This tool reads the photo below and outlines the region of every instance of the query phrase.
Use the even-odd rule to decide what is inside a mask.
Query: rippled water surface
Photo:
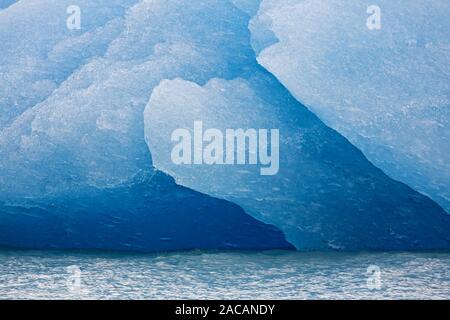
[[[450,299],[450,253],[361,253],[355,254],[333,253],[265,252],[197,252],[157,254],[88,253],[32,251],[4,251],[0,252],[0,299],[148,299],[310,299],[378,299],[382,298],[405,299],[422,298]]]

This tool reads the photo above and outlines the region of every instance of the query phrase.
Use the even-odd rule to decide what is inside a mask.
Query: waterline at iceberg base
[[[420,250],[446,250],[450,248],[450,218],[446,200],[449,192],[448,143],[448,109],[450,92],[447,81],[436,91],[418,90],[392,102],[393,121],[386,121],[377,114],[361,110],[366,102],[378,99],[368,87],[377,88],[388,97],[395,96],[391,69],[354,88],[355,101],[345,97],[349,87],[337,87],[337,81],[343,85],[353,76],[356,80],[365,70],[332,61],[336,81],[326,82],[334,74],[321,74],[332,58],[325,54],[327,49],[344,56],[338,44],[358,42],[368,31],[363,18],[361,34],[338,33],[330,49],[310,38],[318,26],[310,19],[301,17],[309,12],[317,16],[335,9],[346,9],[352,20],[361,7],[352,2],[336,0],[308,11],[312,1],[227,0],[77,1],[83,18],[80,30],[68,30],[66,9],[72,1],[21,0],[0,9],[0,246],[27,249],[98,249],[155,252],[194,249],[232,249],[241,250],[296,249],[301,251]],[[179,166],[170,161],[171,132],[178,128],[190,128],[196,120],[211,128],[275,128],[280,130],[280,165],[278,175],[262,177],[255,166]],[[433,60],[445,45],[432,24],[430,32],[401,34],[401,41],[384,43],[391,48],[382,54],[389,66],[402,57],[411,61],[411,50],[419,50],[425,64],[417,72],[428,69],[435,79],[449,80],[448,60],[436,67]],[[435,0],[423,12],[419,3],[408,8],[441,22],[441,11],[447,8]],[[311,56],[285,33],[294,34],[296,15],[298,19],[300,39],[312,49]],[[380,41],[398,35],[403,25],[386,24]],[[353,59],[358,66],[365,53],[362,45]],[[408,80],[415,75],[415,69],[398,72]],[[401,7],[389,4],[390,11],[402,14]],[[317,73],[304,66],[309,63],[317,66]],[[428,102],[435,112],[422,112]],[[356,108],[359,120],[348,118]],[[414,39],[421,49],[410,49]],[[406,136],[414,142],[408,150]],[[382,102],[368,104],[375,110]],[[354,28],[348,21],[340,27]],[[327,20],[327,28],[338,22]],[[404,129],[417,127],[418,133]],[[282,61],[292,61],[290,68]]]

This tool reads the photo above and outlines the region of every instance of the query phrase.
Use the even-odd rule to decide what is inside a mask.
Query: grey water
[[[93,252],[49,251],[26,251],[0,250],[0,299],[450,299],[450,252],[396,253],[306,253],[287,251],[251,252],[206,252],[200,251],[159,254],[136,254]]]

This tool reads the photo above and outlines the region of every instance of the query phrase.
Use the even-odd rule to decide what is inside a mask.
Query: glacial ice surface
[[[354,147],[344,138],[326,126],[314,115],[292,97],[278,82],[274,77],[263,70],[257,69],[244,77],[231,80],[213,79],[203,86],[182,79],[166,80],[155,88],[145,111],[145,132],[155,167],[176,178],[177,183],[216,197],[228,200],[241,206],[244,210],[260,220],[274,225],[284,232],[288,241],[301,250],[310,250],[412,249],[445,248],[449,246],[450,219],[442,209],[432,201],[403,184],[391,179],[373,165]],[[178,128],[188,128],[193,136],[194,121],[202,121],[204,133],[207,129],[218,129],[224,133],[226,129],[278,128],[280,132],[280,166],[278,175],[262,176],[258,165],[210,165],[206,164],[178,165],[171,160],[172,149],[176,143],[170,141],[171,133]],[[210,143],[204,142],[204,148]]]
[[[165,251],[199,249],[238,249],[242,250],[287,249],[294,248],[285,239],[283,233],[274,226],[265,224],[250,216],[235,204],[203,195],[195,191],[175,185],[172,178],[160,172],[149,174],[142,174],[125,184],[109,189],[86,187],[84,191],[63,197],[40,198],[18,203],[9,203],[2,206],[0,222],[0,244],[21,248],[44,249],[84,249],[134,251]]]
[[[290,248],[280,229],[297,248],[313,249],[332,248],[426,248],[448,247],[449,220],[435,203],[403,185],[391,180],[367,161],[347,140],[325,126],[290,95],[277,80],[258,65],[251,43],[263,47],[275,39],[271,31],[251,40],[249,21],[258,10],[259,0],[152,0],[77,1],[82,13],[82,30],[66,29],[67,8],[73,1],[21,0],[0,11],[0,214],[0,245],[42,248],[46,247],[145,250],[166,250],[192,248]],[[165,134],[176,124],[169,122],[180,101],[172,106],[168,102],[180,97],[172,83],[180,86],[192,100],[180,100],[188,106],[200,99],[206,122],[220,122],[217,117],[223,115],[223,125],[231,125],[229,112],[202,100],[206,89],[212,99],[233,110],[223,99],[230,99],[241,106],[241,121],[253,126],[273,124],[292,132],[302,149],[293,140],[286,144],[295,148],[283,155],[280,175],[249,192],[245,191],[246,181],[233,167],[229,174],[234,180],[209,175],[209,188],[201,176],[191,176],[198,184],[185,179],[186,174],[204,174],[187,168],[173,173],[173,177],[181,186],[157,170],[166,170],[164,148],[169,148],[170,136]],[[165,115],[151,103],[147,106],[145,124],[143,114],[150,97],[167,106]],[[237,90],[234,95],[216,93],[210,86],[215,84]],[[231,185],[243,191],[241,198],[229,196]],[[255,105],[262,109],[258,118],[249,107]],[[161,139],[161,146],[155,146],[150,132]],[[190,120],[197,114],[188,112],[180,123]],[[274,124],[263,115],[279,117]],[[270,201],[269,190],[279,188]],[[162,94],[165,87],[172,95]],[[152,157],[159,164],[155,169]]]
[[[250,22],[253,46],[258,55],[258,62],[277,77],[295,97],[313,111],[324,122],[342,134],[363,151],[368,158],[391,177],[407,184],[432,198],[450,213],[450,3],[446,0],[420,1],[398,1],[380,0],[375,3],[381,8],[381,30],[369,30],[366,25],[368,7],[374,3],[369,1],[337,0],[316,1],[312,0],[263,0],[257,15]]]
[[[114,7],[114,2],[102,1],[92,2],[81,12],[93,10],[86,18],[83,14],[82,30],[87,26],[83,34],[73,34],[62,25],[55,36],[48,30],[34,40],[26,39],[42,52],[31,50],[25,55],[49,56],[46,60],[58,59],[47,63],[57,70],[61,70],[81,52],[90,52],[85,46],[101,49],[75,69],[62,83],[45,92],[44,98],[22,86],[21,80],[32,86],[38,85],[46,73],[41,70],[13,64],[23,61],[13,48],[16,35],[11,39],[11,27],[4,27],[6,45],[2,44],[9,54],[4,56],[5,69],[30,72],[30,78],[14,78],[9,82],[9,72],[4,73],[5,86],[0,86],[6,93],[4,103],[0,106],[2,113],[7,115],[9,124],[0,132],[0,142],[2,149],[2,163],[0,169],[0,192],[13,197],[33,197],[48,193],[70,193],[86,186],[94,186],[99,188],[112,187],[130,180],[139,172],[152,170],[151,161],[143,136],[143,110],[155,86],[162,80],[177,77],[203,83],[213,77],[234,78],[255,58],[251,47],[247,46],[250,36],[247,29],[248,16],[227,1],[206,0],[186,6],[184,1],[176,0],[162,1],[143,1],[129,7],[125,13]],[[49,4],[37,1],[38,9],[25,11],[16,5],[5,11],[10,16],[26,20],[32,12],[36,15],[35,20],[28,21],[30,29],[38,29],[43,22],[37,17],[43,15]],[[94,15],[97,10],[106,15],[109,11],[110,5],[115,13],[94,32],[89,31],[90,20],[107,20]],[[46,14],[67,17],[65,10],[67,2],[61,6]],[[10,100],[18,97],[24,100],[18,107]],[[24,7],[30,6],[35,1],[30,0],[21,2]],[[27,104],[34,106],[23,111],[22,107]],[[16,90],[23,90],[27,95],[18,94]],[[112,24],[112,31],[103,29]],[[209,17],[216,17],[213,24]],[[92,32],[99,34],[91,38]]]

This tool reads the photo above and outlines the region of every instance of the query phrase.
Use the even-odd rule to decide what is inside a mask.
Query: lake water
[[[0,299],[207,299],[408,299],[450,299],[450,253],[305,253],[284,251],[268,252],[192,252],[157,254],[132,254],[93,252],[87,253],[56,251],[21,251],[1,250],[0,255]]]

